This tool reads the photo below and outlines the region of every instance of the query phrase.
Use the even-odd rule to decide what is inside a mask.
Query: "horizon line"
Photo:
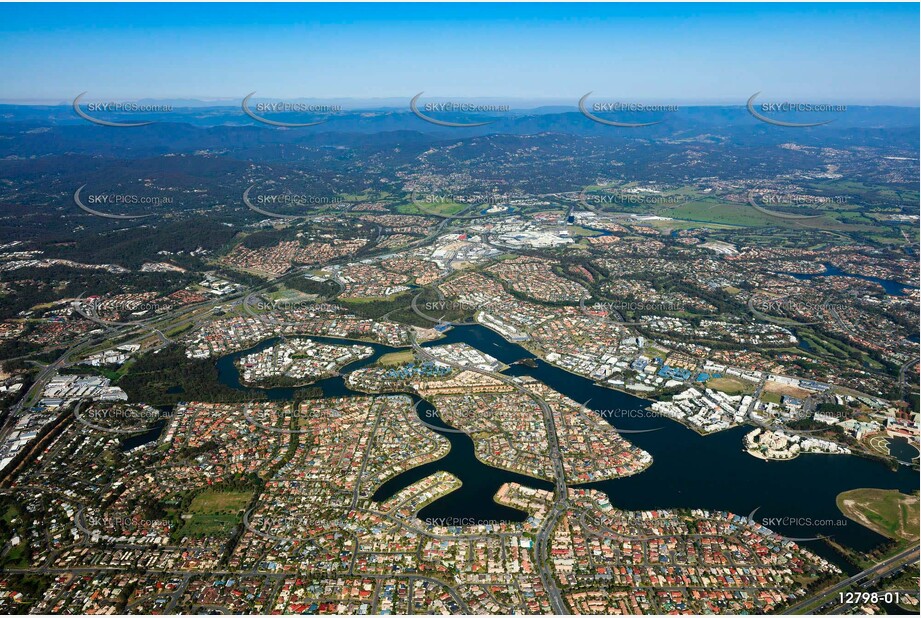
[[[85,97],[83,101],[98,103],[132,103],[147,102],[172,103],[179,108],[211,107],[216,108],[228,108],[239,107],[245,96],[231,97],[156,97],[142,96],[138,97]],[[523,107],[513,107],[508,111],[535,109],[543,107],[568,107],[578,111],[578,97],[512,97],[432,95],[431,101],[482,102],[519,104]],[[408,106],[413,94],[403,96],[367,97],[340,96],[336,97],[253,97],[255,101],[314,102],[334,102],[349,103],[366,108],[383,109],[388,108],[399,109]],[[746,107],[747,96],[740,99],[730,98],[688,100],[673,98],[619,97],[598,95],[596,99],[624,103],[650,105],[657,104],[666,104],[690,107]],[[879,101],[855,99],[829,100],[822,97],[775,97],[772,102],[850,105],[861,107],[882,107],[921,108],[921,101]],[[0,105],[27,107],[71,107],[74,99],[55,98],[0,98]]]

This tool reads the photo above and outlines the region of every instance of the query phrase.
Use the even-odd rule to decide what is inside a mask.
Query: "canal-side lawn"
[[[865,526],[886,537],[898,540],[915,541],[919,540],[919,494],[908,495],[895,490],[887,490],[866,488],[847,491],[839,494],[836,501],[839,509],[850,519]]]

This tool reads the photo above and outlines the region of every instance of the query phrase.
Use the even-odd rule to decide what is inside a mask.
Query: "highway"
[[[899,372],[899,382],[900,398],[905,399],[905,393],[906,381],[905,376],[908,369],[916,364],[921,361],[921,357],[917,357],[913,359],[902,365]]]
[[[310,266],[296,267],[281,276],[266,280],[251,286],[242,286],[238,292],[201,303],[179,307],[148,319],[131,322],[109,322],[99,319],[91,309],[87,311],[75,301],[74,307],[81,316],[98,324],[108,331],[105,339],[98,339],[99,333],[87,335],[77,340],[54,361],[41,369],[28,390],[10,409],[0,430],[0,441],[5,439],[23,410],[33,405],[49,380],[62,368],[71,364],[70,359],[87,348],[101,345],[106,341],[111,341],[137,330],[145,331],[124,343],[142,341],[155,333],[160,339],[160,348],[174,343],[161,331],[175,329],[191,323],[197,324],[210,317],[215,306],[228,304],[232,306],[243,303],[243,308],[252,315],[246,304],[251,295],[302,274]],[[437,225],[432,233],[411,245],[423,244],[434,238],[451,219],[447,218]],[[376,224],[376,237],[369,240],[368,248],[381,237],[381,228]],[[355,259],[356,254],[329,261],[334,264]],[[358,252],[372,255],[389,253],[387,249],[376,251],[364,250]]]
[[[855,584],[866,583],[873,583],[889,571],[907,564],[918,562],[921,552],[915,545],[863,571],[796,603],[783,612],[784,615],[795,614],[819,601],[842,591]]]

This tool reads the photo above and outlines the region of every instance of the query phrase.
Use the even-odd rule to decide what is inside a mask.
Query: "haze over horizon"
[[[252,102],[282,101],[289,103],[319,103],[340,104],[344,112],[364,110],[389,110],[409,112],[408,104],[413,95],[371,98],[349,97],[284,97],[262,96],[258,95],[253,96]],[[433,95],[429,97],[427,92],[425,102],[443,101],[481,103],[504,103],[510,105],[512,112],[530,112],[544,109],[578,111],[578,101],[579,97],[518,98],[497,96],[481,97],[468,97],[452,95]],[[236,97],[215,97],[210,99],[173,97],[166,98],[121,96],[114,98],[120,102],[169,104],[177,108],[239,108],[243,95]],[[731,99],[686,101],[681,99],[663,99],[629,96],[625,94],[606,96],[593,93],[591,101],[616,101],[647,104],[672,104],[685,107],[740,107],[745,105],[747,96]],[[885,102],[837,100],[833,101],[822,98],[809,98],[808,103],[833,103],[861,107],[892,107],[919,108],[919,102]],[[72,107],[74,98],[34,99],[10,99],[0,97],[0,105],[47,106]],[[95,96],[89,92],[80,99],[81,104],[93,102],[113,102],[113,97]],[[762,92],[757,102],[768,101],[774,102],[788,101],[791,97],[778,97]]]

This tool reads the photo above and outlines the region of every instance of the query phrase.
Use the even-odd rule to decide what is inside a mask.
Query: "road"
[[[916,364],[921,361],[921,357],[916,357],[915,359],[911,360],[901,366],[899,373],[899,384],[900,398],[905,400],[905,393],[906,381],[905,376],[908,369]]]
[[[410,342],[417,355],[422,359],[439,362],[463,371],[469,371],[488,376],[511,386],[537,403],[543,413],[548,439],[549,452],[554,471],[555,493],[555,502],[537,533],[537,554],[539,562],[538,566],[543,585],[548,595],[553,611],[556,615],[565,615],[569,613],[563,601],[550,566],[549,553],[549,541],[556,524],[567,508],[567,488],[556,426],[550,406],[542,398],[525,387],[516,379],[497,372],[459,364],[432,355],[421,346],[410,330]]]
[[[872,583],[891,570],[918,561],[921,550],[917,547],[911,547],[863,571],[796,603],[783,612],[783,615],[794,614],[825,598],[838,593],[855,584],[868,580]]]
[[[61,368],[68,364],[70,357],[80,352],[86,347],[95,339],[96,335],[90,335],[82,338],[77,341],[53,362],[45,366],[37,375],[32,385],[29,389],[10,410],[10,413],[7,418],[12,419],[17,416],[27,404],[31,406],[37,395],[41,393],[48,380]]]
[[[107,329],[106,338],[97,340],[98,333],[82,337],[76,341],[52,363],[40,370],[28,391],[12,406],[0,431],[0,442],[7,437],[23,409],[30,407],[41,393],[50,378],[60,369],[70,364],[70,358],[88,347],[100,346],[106,341],[111,341],[137,330],[145,331],[136,337],[122,343],[142,341],[154,333],[161,339],[160,348],[174,343],[161,331],[181,328],[192,322],[196,325],[211,317],[211,313],[218,304],[234,306],[243,303],[246,310],[246,300],[254,294],[302,274],[310,265],[293,269],[287,273],[252,286],[241,286],[240,291],[202,303],[180,307],[149,319],[132,322],[108,322],[100,319],[92,312],[85,312],[81,306],[76,309],[81,315]],[[451,218],[446,218],[441,221],[429,235],[410,245],[417,246],[428,242],[438,235]],[[373,255],[390,253],[389,248],[376,251],[372,249],[358,253]],[[330,265],[355,259],[356,254],[329,261]],[[380,226],[376,226],[375,238],[369,240],[369,246],[381,237]]]

